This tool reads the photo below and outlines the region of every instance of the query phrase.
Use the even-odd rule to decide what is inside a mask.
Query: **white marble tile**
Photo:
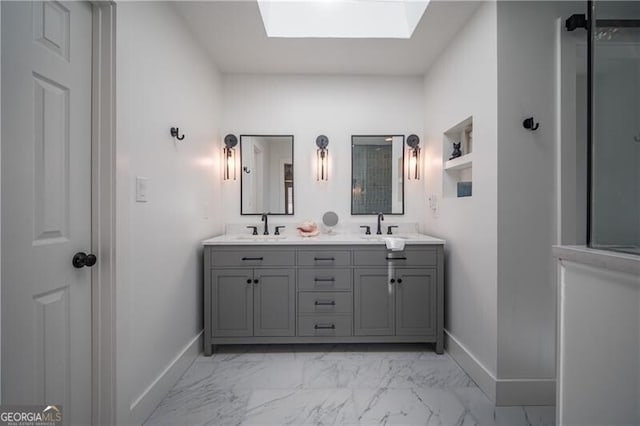
[[[531,406],[495,407],[492,401],[477,387],[471,387],[467,388],[458,388],[453,391],[463,404],[480,423],[483,426],[553,426],[555,423],[555,407],[551,406]]]
[[[496,407],[447,354],[437,356],[428,345],[329,345],[275,345],[223,347],[212,357],[199,357],[162,402],[146,423],[150,425],[228,425],[247,424],[344,425],[395,424],[412,425],[553,426],[555,411],[553,407]]]
[[[385,386],[391,388],[440,388],[451,389],[459,387],[463,387],[476,386],[470,378],[452,359],[419,359],[417,360],[392,360],[390,368],[393,372],[393,377]]]
[[[383,388],[375,390],[354,391],[354,402],[359,424],[410,425],[478,425],[476,421],[452,392],[440,389],[388,389]]]
[[[347,389],[301,390],[267,390],[254,390],[249,400],[243,425],[348,425],[357,423],[354,407],[352,391]]]
[[[265,360],[261,361],[234,361],[220,362],[211,374],[210,379],[217,387],[225,389],[291,389],[302,388],[303,382],[303,362],[298,360]]]
[[[347,388],[372,389],[383,387],[393,379],[395,373],[391,366],[391,360],[382,358],[364,358],[357,360],[349,358],[341,360],[332,358],[330,359],[313,359],[305,361],[303,367],[303,388],[319,389],[328,388]]]
[[[250,391],[244,391],[224,390],[207,386],[202,386],[195,389],[186,388],[180,391],[170,393],[157,408],[145,423],[146,426],[161,425],[236,425],[241,424],[249,398]]]

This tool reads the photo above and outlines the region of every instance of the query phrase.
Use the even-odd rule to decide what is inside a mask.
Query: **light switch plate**
[[[136,202],[148,202],[148,177],[138,176],[136,178]]]

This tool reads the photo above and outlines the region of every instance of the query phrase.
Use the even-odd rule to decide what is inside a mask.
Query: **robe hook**
[[[523,127],[526,129],[533,131],[537,130],[539,127],[539,123],[534,121],[534,119],[533,117],[529,117],[523,121]]]
[[[185,137],[184,133],[181,137],[179,134],[179,128],[175,127],[170,128],[170,132],[171,136],[175,138],[180,141],[184,139]]]

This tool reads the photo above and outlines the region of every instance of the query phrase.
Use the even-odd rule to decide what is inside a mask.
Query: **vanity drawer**
[[[298,264],[301,266],[329,267],[334,266],[351,266],[351,252],[346,250],[342,251],[326,250],[328,251],[298,251]]]
[[[311,269],[298,269],[298,289],[301,291],[309,290],[316,291],[349,291],[352,287],[352,271],[349,269],[330,269],[315,268]]]
[[[387,266],[389,261],[388,258],[395,257],[395,259],[391,261],[394,266],[408,266],[412,267],[419,266],[435,266],[437,263],[437,252],[435,248],[409,248],[401,252],[390,252],[385,249],[365,250],[354,250],[354,264],[358,266]]]
[[[314,316],[298,316],[298,336],[352,336],[352,317],[349,315],[316,315]]]
[[[212,251],[211,258],[211,264],[215,267],[233,267],[244,266],[253,267],[276,266],[295,266],[295,252],[290,250],[241,250],[239,251]]]
[[[299,313],[316,313],[321,314],[344,313],[348,314],[352,312],[352,294],[349,292],[302,292],[298,294],[298,307]]]

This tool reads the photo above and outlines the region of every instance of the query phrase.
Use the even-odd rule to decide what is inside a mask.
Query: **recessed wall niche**
[[[472,189],[473,175],[472,171],[473,159],[473,117],[469,117],[450,128],[443,133],[443,196],[454,198],[468,197],[472,195]],[[460,144],[461,155],[455,158],[451,158],[454,152],[454,144]]]

